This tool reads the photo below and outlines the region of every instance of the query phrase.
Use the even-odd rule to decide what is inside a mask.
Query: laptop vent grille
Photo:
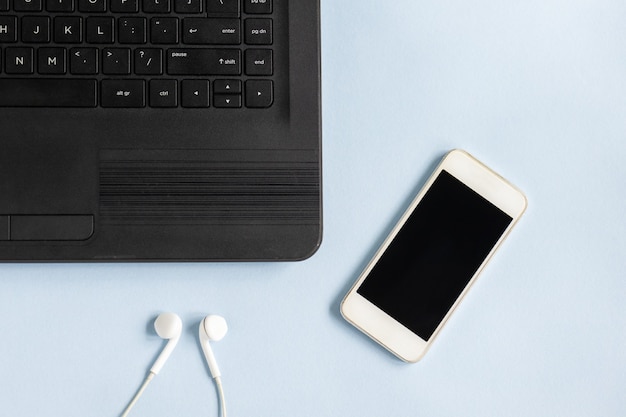
[[[263,224],[316,223],[320,221],[320,174],[315,163],[226,162],[101,160],[100,169],[100,220],[107,223],[180,224],[190,224],[259,223]]]

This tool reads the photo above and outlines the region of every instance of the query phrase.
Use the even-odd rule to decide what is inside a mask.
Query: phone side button
[[[12,241],[76,241],[85,240],[92,236],[94,231],[94,219],[93,215],[19,215],[10,217],[10,237]]]

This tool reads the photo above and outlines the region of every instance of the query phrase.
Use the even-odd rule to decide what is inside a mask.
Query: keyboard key
[[[56,79],[42,78],[38,79],[34,78],[24,79],[0,79],[0,107],[95,107],[97,103],[97,84],[96,80],[81,79]]]
[[[272,0],[244,0],[244,9],[246,13],[251,14],[267,14],[272,13]]]
[[[110,0],[109,7],[111,12],[118,13],[136,13],[140,10],[138,4],[139,0]]]
[[[142,80],[103,80],[101,83],[101,107],[126,108],[138,108],[145,107],[145,82]]]
[[[37,12],[42,11],[42,0],[13,0],[13,10],[20,12]]]
[[[213,99],[214,101],[214,106],[217,108],[241,108],[241,95],[236,95],[216,94]]]
[[[0,16],[0,43],[17,42],[17,18],[13,16]]]
[[[202,9],[203,0],[174,0],[174,8],[177,13],[186,14],[201,13],[203,8]]]
[[[146,13],[170,13],[170,0],[143,0],[143,11]]]
[[[98,50],[95,48],[72,48],[70,51],[70,73],[77,75],[93,75],[98,73]]]
[[[245,43],[253,45],[269,45],[273,43],[272,23],[272,19],[246,19],[245,24]]]
[[[177,107],[178,103],[177,94],[177,80],[151,80],[149,88],[150,93],[149,102],[151,107]]]
[[[246,98],[246,106],[252,108],[265,108],[270,107],[273,103],[273,82],[270,80],[249,80],[245,82]]]
[[[66,52],[65,48],[40,48],[38,51],[38,73],[47,75],[52,74],[66,74]]]
[[[237,49],[198,49],[169,49],[167,56],[167,70],[169,74],[176,75],[237,75],[241,74],[241,51]]]
[[[181,96],[182,100],[182,106],[189,108],[205,108],[209,107],[209,102],[210,82],[207,80],[182,80],[182,92]]]
[[[0,0],[0,11],[8,11],[9,9],[9,0]],[[0,223],[1,225],[1,220]]]
[[[154,48],[143,48],[135,50],[134,62],[135,74],[140,75],[159,75],[163,73],[162,62],[162,50]]]
[[[26,43],[45,43],[50,42],[50,18],[43,16],[27,16],[22,19],[22,41]]]
[[[142,44],[146,43],[146,18],[128,17],[118,19],[118,41],[123,44]]]
[[[218,19],[196,18],[186,18],[183,22],[183,42],[189,44],[241,44],[240,27],[240,19]]]
[[[33,53],[33,48],[6,48],[5,53],[5,70],[7,74],[31,74],[34,72]]]
[[[249,49],[245,51],[245,71],[247,75],[258,76],[267,76],[273,74],[272,50],[268,49]]]
[[[82,19],[79,17],[56,17],[54,20],[54,41],[58,43],[80,43],[82,40]]]
[[[86,39],[87,43],[104,44],[109,43],[113,43],[114,39],[114,19],[111,17],[89,17],[86,21]]]
[[[74,0],[46,0],[46,10],[50,12],[70,12],[74,11],[75,6],[74,4]]]
[[[112,75],[126,75],[130,74],[131,67],[130,56],[130,49],[124,48],[105,48],[102,52],[102,70],[103,74]]]
[[[216,17],[239,17],[239,0],[206,0],[206,11],[209,16]]]
[[[242,90],[242,84],[241,80],[214,80],[214,94],[241,94]]]
[[[106,4],[105,0],[78,0],[78,11],[86,13],[102,13],[106,11]]]
[[[153,18],[151,21],[151,42],[155,44],[174,44],[178,43],[178,18]]]

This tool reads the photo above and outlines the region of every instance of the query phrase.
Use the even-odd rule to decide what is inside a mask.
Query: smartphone
[[[526,209],[528,201],[521,191],[465,151],[453,150],[447,154],[361,274],[341,303],[341,313],[346,320],[404,361],[415,362],[421,359],[479,274]]]

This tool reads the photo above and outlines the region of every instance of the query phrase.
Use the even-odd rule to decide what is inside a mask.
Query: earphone
[[[155,321],[154,326],[156,333],[163,339],[169,340],[159,356],[155,361],[150,371],[151,374],[157,375],[172,352],[179,340],[182,332],[182,322],[178,315],[171,313],[161,313]]]
[[[154,376],[158,374],[176,346],[182,333],[182,322],[179,316],[173,313],[162,313],[156,319],[153,325],[158,336],[168,341],[166,345],[155,361],[141,386],[120,417],[126,417],[139,398],[143,393],[147,386]],[[226,411],[224,395],[221,380],[221,374],[210,345],[209,341],[219,341],[226,335],[228,328],[226,321],[223,317],[216,315],[208,315],[201,322],[199,328],[199,334],[200,344],[208,365],[211,375],[215,381],[218,389],[220,400],[222,417],[226,417]]]
[[[226,335],[228,328],[225,320],[223,317],[216,315],[208,315],[201,321],[199,328],[199,337],[201,345],[203,351],[213,379],[221,377],[220,371],[209,343],[209,341],[219,341]]]
[[[139,398],[143,393],[149,383],[155,375],[157,375],[171,354],[179,340],[182,333],[182,322],[179,316],[173,313],[161,313],[156,319],[154,323],[154,327],[157,334],[163,339],[169,340],[155,361],[144,381],[139,389],[124,411],[121,417],[126,417]]]
[[[222,316],[214,315],[208,315],[201,321],[199,328],[199,335],[200,343],[210,371],[211,375],[215,381],[218,391],[220,399],[222,417],[226,417],[226,411],[225,400],[221,380],[221,374],[209,342],[212,341],[219,341],[226,335],[228,328],[226,321]]]

